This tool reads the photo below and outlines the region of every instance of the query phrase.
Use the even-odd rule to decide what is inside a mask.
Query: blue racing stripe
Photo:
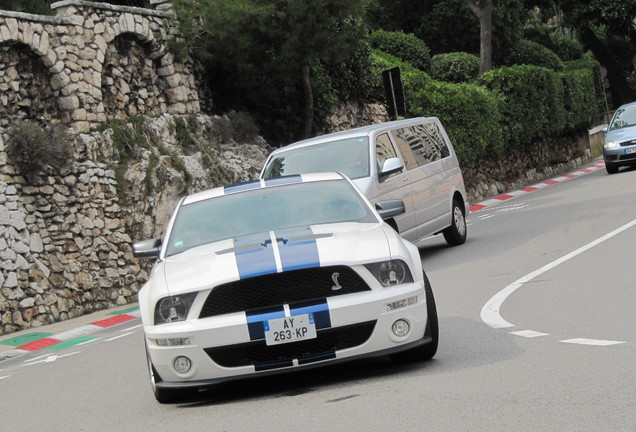
[[[301,302],[290,304],[290,313],[292,316],[306,314],[310,315],[312,317],[317,329],[330,328],[331,324],[329,308],[326,299],[320,299],[311,301]]]
[[[276,262],[273,248],[268,233],[259,234],[241,237],[234,240],[234,244],[236,251],[235,256],[240,278],[243,279],[277,272]]]
[[[237,192],[244,191],[261,188],[260,180],[256,180],[252,181],[239,183],[227,186],[224,187],[224,194],[234,193]]]
[[[267,186],[282,185],[298,183],[301,183],[302,181],[301,175],[297,174],[293,175],[278,177],[274,177],[266,179],[265,180],[266,187]]]
[[[320,262],[317,243],[311,228],[299,228],[277,231],[276,234],[283,271],[295,270],[320,266]]]
[[[269,319],[281,318],[285,317],[284,306],[278,306],[276,307],[254,310],[255,311],[246,312],[246,317],[250,336],[250,340],[265,339],[265,327]]]

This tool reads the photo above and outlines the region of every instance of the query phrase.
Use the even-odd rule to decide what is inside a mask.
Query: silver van
[[[453,146],[438,118],[428,117],[388,122],[325,135],[294,143],[276,150],[268,157],[261,172],[261,179],[313,172],[338,171],[347,175],[380,211],[383,206],[398,200],[403,201],[405,212],[391,218],[386,221],[407,240],[416,243],[431,235],[442,233],[448,244],[455,245],[464,244],[467,234],[465,217],[468,206],[463,178]]]

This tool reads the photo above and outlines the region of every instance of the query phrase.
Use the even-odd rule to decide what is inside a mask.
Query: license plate
[[[627,154],[625,155],[636,153],[636,148],[629,148],[624,150],[624,154]]]
[[[267,345],[274,345],[287,343],[316,338],[316,327],[313,319],[313,315],[305,314],[293,316],[268,320],[265,324],[265,337]]]

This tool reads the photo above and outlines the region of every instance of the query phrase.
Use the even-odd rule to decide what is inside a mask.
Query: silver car
[[[429,236],[441,233],[449,245],[464,244],[467,234],[465,216],[468,208],[463,178],[453,146],[440,121],[435,116],[388,122],[325,135],[295,143],[276,150],[268,157],[260,176],[265,179],[287,175],[331,171],[339,171],[348,176],[369,200],[380,210],[383,202],[404,201],[406,212],[386,221],[404,238],[415,243]]]
[[[620,166],[636,165],[636,102],[632,102],[621,106],[616,110],[609,124],[608,128],[602,129],[606,133],[603,150],[603,155],[606,169],[609,175],[618,172]]]

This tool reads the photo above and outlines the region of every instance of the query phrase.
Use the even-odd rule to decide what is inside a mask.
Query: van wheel
[[[458,200],[454,198],[452,209],[452,218],[451,225],[443,231],[443,235],[448,244],[452,246],[464,244],[467,236],[467,231],[464,208]]]
[[[608,165],[606,163],[605,167],[608,174],[614,174],[618,172],[619,168],[618,166],[614,166]]]
[[[425,294],[426,298],[428,319],[425,333],[425,337],[430,337],[431,341],[427,344],[419,346],[410,350],[397,353],[390,355],[390,359],[395,363],[405,363],[417,361],[424,361],[433,358],[437,352],[439,340],[439,328],[437,311],[433,293],[430,283],[426,274],[424,272]]]

